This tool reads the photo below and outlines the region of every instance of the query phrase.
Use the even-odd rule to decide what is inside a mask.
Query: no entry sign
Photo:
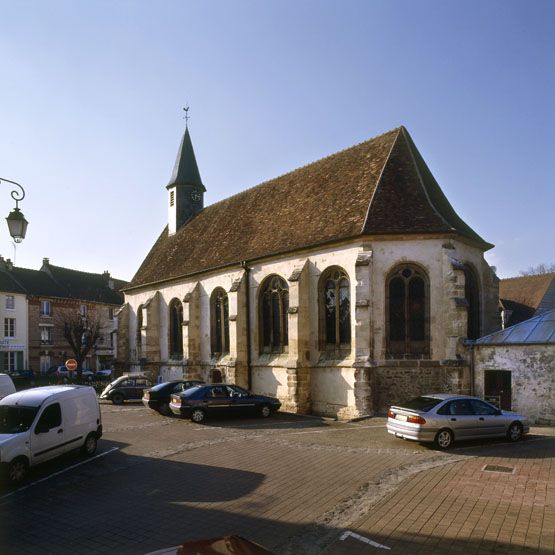
[[[74,359],[68,359],[65,363],[66,368],[70,371],[73,371],[77,369],[78,364],[76,360]]]

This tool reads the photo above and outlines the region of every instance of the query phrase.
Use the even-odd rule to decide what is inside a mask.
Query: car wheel
[[[118,405],[119,405],[123,404],[124,400],[124,398],[122,394],[120,393],[116,393],[112,395],[111,399],[113,404]]]
[[[507,437],[510,442],[515,442],[521,439],[523,435],[523,430],[522,425],[518,422],[512,422],[507,431]]]
[[[27,459],[23,457],[15,458],[8,466],[7,471],[7,477],[9,482],[13,485],[17,485],[23,482],[27,476],[29,469],[29,465]]]
[[[191,420],[196,423],[202,423],[205,419],[205,414],[204,410],[200,409],[194,409],[191,414]]]
[[[160,403],[158,409],[159,413],[165,416],[172,416],[173,413],[172,412],[170,408],[168,403]]]
[[[443,449],[447,449],[451,447],[454,442],[454,437],[453,432],[447,429],[443,429],[438,432],[435,439],[435,443],[438,448]]]
[[[271,413],[271,409],[269,405],[262,405],[259,410],[262,417],[265,418],[269,417]]]
[[[93,456],[97,449],[97,438],[95,434],[91,433],[87,437],[84,444],[82,448],[82,453],[88,457]]]

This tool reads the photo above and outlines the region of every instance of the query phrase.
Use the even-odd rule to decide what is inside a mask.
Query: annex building
[[[206,189],[201,179],[189,132],[186,128],[167,190],[168,222],[125,291],[125,302],[118,314],[118,362],[120,370],[145,370],[166,379],[182,376],[234,383],[280,398],[285,410],[347,418],[383,412],[392,403],[423,392],[438,391],[470,392],[472,376],[465,341],[499,330],[498,280],[482,255],[491,246],[458,217],[403,126],[205,207],[203,197]]]

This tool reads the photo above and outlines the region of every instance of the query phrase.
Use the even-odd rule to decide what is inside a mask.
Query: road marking
[[[62,474],[68,471],[88,463],[96,459],[104,456],[120,449],[119,447],[114,447],[109,450],[105,452],[99,454],[84,461],[75,464],[62,470],[49,475],[36,481],[31,483],[5,495],[0,497],[0,501],[9,497],[15,494],[30,488],[33,486],[49,480],[49,479]]]
[[[340,541],[343,541],[349,537],[351,537],[359,541],[363,542],[379,549],[383,549],[390,550],[391,548],[387,546],[377,543],[370,539],[348,530],[340,536]]]

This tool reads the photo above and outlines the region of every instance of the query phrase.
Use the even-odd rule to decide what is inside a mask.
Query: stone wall
[[[474,358],[475,394],[484,397],[484,371],[489,370],[505,370],[511,372],[511,409],[529,417],[530,421],[535,423],[555,425],[555,344],[534,344],[530,345],[476,345]]]
[[[470,394],[470,366],[465,364],[456,364],[448,365],[442,364],[438,361],[423,361],[387,361],[385,366],[380,366],[371,370],[375,375],[373,392],[374,396],[375,414],[385,415],[390,406],[427,393],[443,393]]]

